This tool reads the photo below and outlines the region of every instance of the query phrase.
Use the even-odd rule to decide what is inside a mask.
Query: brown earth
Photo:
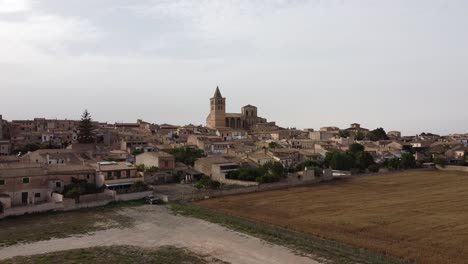
[[[447,263],[468,263],[468,174],[460,172],[414,171],[382,176],[357,177],[347,181],[340,181],[329,184],[233,196],[199,202],[199,205],[218,210],[226,213],[315,235],[321,237],[342,242],[347,244],[398,257],[418,263],[438,264]]]

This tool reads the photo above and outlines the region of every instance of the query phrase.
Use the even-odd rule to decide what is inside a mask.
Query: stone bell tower
[[[218,128],[225,127],[226,125],[225,116],[226,118],[226,98],[222,97],[219,87],[217,87],[213,97],[210,100],[210,113],[207,119],[207,126],[210,128]]]

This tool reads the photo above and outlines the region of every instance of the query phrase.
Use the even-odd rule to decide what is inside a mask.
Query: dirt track
[[[55,239],[28,244],[19,245],[0,249],[0,260],[19,256],[41,254],[57,251],[97,246],[130,245],[153,248],[168,245],[186,248],[197,254],[212,256],[224,261],[235,263],[262,264],[266,263],[275,264],[291,263],[304,264],[316,264],[319,263],[309,258],[296,255],[288,249],[284,247],[268,244],[259,239],[231,231],[223,227],[200,220],[173,215],[166,207],[145,205],[141,207],[124,209],[121,213],[135,218],[136,223],[135,227],[127,229],[111,229],[104,231],[99,231],[92,235],[78,236],[62,239]]]

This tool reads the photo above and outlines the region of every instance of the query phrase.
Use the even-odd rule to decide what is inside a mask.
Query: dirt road
[[[173,215],[168,209],[162,206],[154,206],[146,205],[140,207],[123,209],[121,213],[133,217],[136,222],[134,228],[122,229],[111,229],[94,233],[90,235],[78,236],[62,239],[55,239],[28,244],[0,248],[0,260],[22,255],[30,255],[41,254],[58,251],[97,246],[126,245],[138,246],[151,248],[169,245],[186,248],[197,254],[211,256],[230,263],[238,263],[261,264],[265,263],[276,264],[290,263],[303,264],[319,264],[308,257],[298,256],[285,247],[269,244],[259,239],[229,230],[223,227],[197,219],[178,216]]]

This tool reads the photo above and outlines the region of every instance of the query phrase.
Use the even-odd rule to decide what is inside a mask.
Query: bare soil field
[[[229,214],[290,229],[341,242],[354,246],[420,263],[468,263],[468,173],[458,172],[424,171],[414,171],[382,176],[360,177],[345,181],[340,181],[329,184],[233,196],[199,202],[196,204]]]

